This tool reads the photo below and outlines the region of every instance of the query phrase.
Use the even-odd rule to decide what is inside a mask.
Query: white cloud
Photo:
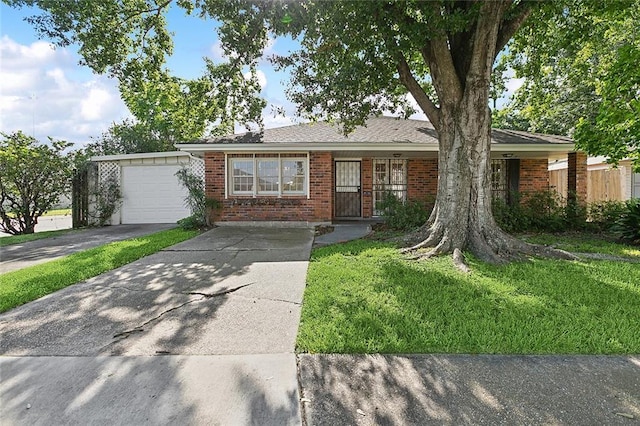
[[[226,60],[227,56],[226,55],[219,39],[218,38],[212,46],[211,44],[210,51],[211,54],[213,59],[217,61]]]
[[[504,97],[510,97],[524,84],[525,78],[511,78],[506,82],[505,86],[506,90]]]
[[[54,80],[58,88],[58,89],[65,90],[69,89],[72,87],[70,83],[67,79],[65,75],[63,70],[59,68],[55,68],[46,72],[46,76]]]
[[[267,79],[265,74],[262,70],[258,70],[257,69],[256,74],[259,84],[262,90],[263,89],[265,88],[267,84]],[[243,75],[245,79],[249,80],[251,77],[251,72],[249,71],[243,74]]]
[[[63,50],[56,50],[53,44],[42,41],[37,41],[28,45],[23,45],[16,42],[5,34],[0,40],[0,54],[2,57],[2,62],[3,68],[8,66],[12,68],[16,67],[35,66],[43,64],[55,62],[59,63],[66,62],[70,59],[69,55]]]
[[[116,82],[105,77],[92,74],[88,69],[77,66],[77,57],[67,49],[53,49],[50,44],[40,41],[29,44],[20,44],[5,35],[0,40],[0,54],[2,58],[0,69],[0,81],[3,82],[0,93],[0,130],[4,132],[22,131],[44,142],[49,136],[83,145],[93,137],[99,136],[114,121],[118,121],[130,115],[120,97]]]
[[[81,101],[80,108],[80,114],[83,119],[90,121],[100,120],[103,115],[103,111],[108,110],[113,101],[113,97],[107,89],[99,87],[92,87],[89,91],[86,97]]]

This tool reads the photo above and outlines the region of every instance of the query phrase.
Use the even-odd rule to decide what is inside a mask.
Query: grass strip
[[[68,209],[58,209],[50,210],[46,212],[42,215],[43,217],[50,216],[66,216],[71,215],[72,211],[69,207]]]
[[[0,275],[0,313],[12,308],[39,298],[63,288],[119,267],[141,258],[157,252],[167,247],[191,238],[197,235],[198,231],[187,231],[175,228],[136,238],[111,243],[80,252],[49,262]]]
[[[27,234],[10,236],[0,237],[0,247],[2,247],[15,244],[19,244],[31,241],[59,236],[75,231],[71,229],[66,229],[64,230],[60,230],[39,232],[31,234]]]
[[[405,260],[392,245],[373,241],[360,240],[313,250],[309,267],[297,345],[297,351],[313,353],[468,353],[513,354],[620,354],[640,352],[640,328],[637,323],[640,301],[640,269],[637,264],[607,261],[576,262],[540,259],[500,266],[489,265],[467,256],[473,273],[465,276],[453,267],[449,256],[421,262]]]

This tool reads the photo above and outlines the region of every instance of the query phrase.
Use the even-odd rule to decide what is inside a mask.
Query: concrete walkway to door
[[[285,425],[301,423],[294,348],[313,233],[311,229],[285,229],[220,227],[193,239],[0,315],[0,403],[3,420],[11,424],[237,424]]]

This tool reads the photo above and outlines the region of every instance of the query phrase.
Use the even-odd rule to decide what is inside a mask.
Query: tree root
[[[514,261],[522,261],[532,257],[569,260],[581,260],[578,256],[563,250],[536,244],[526,243],[506,233],[500,231],[489,236],[483,235],[479,232],[471,236],[467,248],[482,261],[493,264],[504,264]],[[446,237],[439,233],[431,232],[429,236],[419,243],[401,250],[401,254],[414,254],[406,258],[412,260],[423,260],[446,254],[452,254],[453,263],[456,268],[465,273],[471,273],[470,269],[466,262],[461,248],[450,243]],[[421,251],[431,246],[431,250]]]
[[[459,248],[455,248],[452,256],[454,265],[462,272],[467,274],[471,272],[470,268],[468,266],[465,262],[463,253],[462,252]]]

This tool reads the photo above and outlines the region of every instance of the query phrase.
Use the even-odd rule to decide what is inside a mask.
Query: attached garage
[[[122,204],[118,212],[111,217],[111,224],[174,223],[181,219],[190,215],[190,211],[185,205],[186,190],[180,183],[175,173],[183,167],[189,168],[195,173],[203,177],[203,168],[202,160],[181,152],[164,152],[93,157],[92,160],[98,164],[97,180],[103,180],[113,178],[120,182],[122,198]]]

